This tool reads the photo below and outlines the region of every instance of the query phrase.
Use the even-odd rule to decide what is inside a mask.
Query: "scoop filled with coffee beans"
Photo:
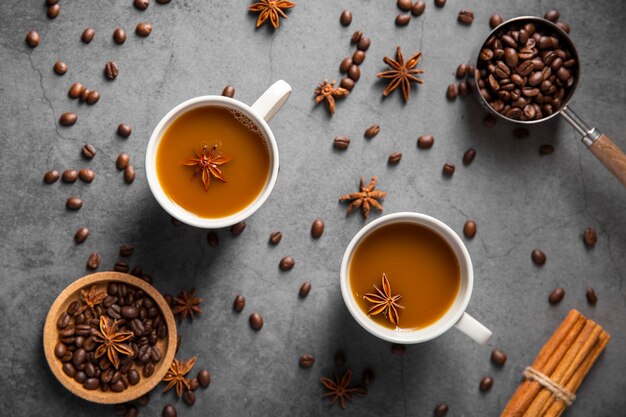
[[[525,16],[511,19],[497,26],[489,35],[479,50],[475,59],[476,69],[474,80],[481,103],[494,115],[515,123],[532,124],[548,120],[558,115],[563,116],[582,136],[582,141],[603,164],[622,184],[626,187],[626,155],[604,134],[594,127],[589,127],[568,105],[575,91],[580,75],[580,64],[577,50],[566,32],[556,24],[543,18]]]

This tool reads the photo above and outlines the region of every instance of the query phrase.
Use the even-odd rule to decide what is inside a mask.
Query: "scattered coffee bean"
[[[437,417],[442,417],[446,416],[449,410],[449,406],[445,403],[440,403],[435,407],[434,412],[434,416]]]
[[[565,290],[563,288],[557,287],[559,288],[556,288],[550,293],[549,298],[549,303],[553,305],[557,304],[563,300],[565,294]]]
[[[75,124],[77,120],[77,116],[75,113],[71,112],[64,112],[60,117],[59,121],[62,126],[66,126],[67,127],[71,126]]]
[[[87,183],[91,183],[94,179],[95,178],[95,174],[93,170],[86,168],[84,168],[79,171],[79,178],[83,181]]]
[[[32,48],[33,48],[37,47],[40,43],[41,39],[40,35],[35,31],[31,31],[27,33],[25,40],[28,45]]]
[[[124,173],[124,179],[125,183],[130,184],[134,182],[136,176],[134,167],[131,165],[129,165],[125,168]]]
[[[446,97],[450,100],[454,100],[457,98],[458,94],[458,86],[455,84],[453,83],[448,85],[446,93]]]
[[[301,286],[299,291],[299,295],[302,299],[303,298],[307,297],[312,287],[311,283],[309,282],[304,282]]]
[[[238,237],[243,232],[246,227],[246,225],[245,221],[242,221],[232,226],[231,227],[230,229],[231,233],[234,237]]]
[[[194,392],[190,390],[188,390],[184,392],[183,397],[183,401],[189,406],[193,406],[196,400],[196,397]]]
[[[134,248],[132,245],[126,244],[124,244],[119,247],[119,256],[124,257],[131,257],[134,252]]]
[[[416,17],[422,15],[425,10],[426,5],[425,2],[420,0],[421,1],[417,1],[412,7],[411,10],[411,14]]]
[[[94,146],[90,144],[86,144],[82,147],[81,151],[83,156],[88,159],[92,159],[96,154],[96,150]]]
[[[376,124],[374,124],[365,130],[364,135],[364,137],[370,139],[375,137],[380,131],[380,126]]]
[[[233,305],[233,309],[237,312],[241,312],[245,307],[245,297],[241,295],[237,295],[234,300]]]
[[[394,354],[399,355],[403,355],[406,351],[406,346],[402,344],[393,343],[391,347],[391,352]]]
[[[286,271],[290,270],[294,267],[295,263],[295,261],[293,257],[289,256],[285,256],[280,260],[279,267],[282,271]]]
[[[504,20],[501,15],[495,14],[491,16],[489,22],[490,28],[494,29],[505,21]]]
[[[459,12],[458,17],[457,19],[459,23],[466,25],[470,25],[472,24],[474,19],[474,15],[472,11],[470,10],[462,10],[460,11]]]
[[[150,394],[148,393],[146,393],[137,400],[140,405],[144,407],[145,407],[148,405],[150,398]]]
[[[74,169],[68,169],[64,170],[61,177],[63,182],[68,183],[73,183],[77,181],[78,177],[78,171]]]
[[[418,136],[417,144],[418,148],[423,149],[429,149],[433,146],[434,142],[434,136],[430,135],[423,135],[419,137]]]
[[[371,44],[371,40],[370,38],[366,36],[362,36],[360,40],[358,41],[357,45],[357,49],[365,52],[366,51],[368,50]]]
[[[219,244],[219,237],[217,233],[213,231],[209,231],[207,235],[207,241],[210,247],[214,248],[218,246]]]
[[[497,122],[497,118],[495,116],[491,114],[487,114],[483,119],[483,125],[486,127],[491,128],[495,126]]]
[[[126,273],[129,271],[129,267],[127,263],[122,261],[119,261],[114,264],[113,270],[117,272],[122,272]]]
[[[320,219],[315,219],[312,224],[311,229],[311,236],[316,239],[320,238],[322,235],[324,231],[324,226],[325,228],[324,222]]]
[[[310,354],[304,354],[300,356],[299,361],[299,366],[302,368],[308,368],[312,367],[315,361],[315,358]]]
[[[355,31],[352,36],[351,39],[351,43],[355,44],[359,42],[361,39],[363,35],[361,31]]]
[[[235,87],[231,85],[228,85],[224,87],[224,88],[221,95],[227,97],[233,98],[235,94]]]
[[[56,4],[49,6],[47,10],[47,16],[51,19],[52,19],[56,18],[59,14],[61,9],[59,4]]]
[[[545,13],[544,18],[554,23],[556,23],[558,20],[560,16],[560,13],[556,10],[549,10],[549,11]]]
[[[396,16],[395,22],[396,26],[401,26],[399,27],[407,26],[409,23],[411,19],[411,15],[409,14],[400,14]]]
[[[481,391],[485,392],[490,391],[493,385],[493,378],[487,376],[483,378],[482,378],[479,386]]]
[[[352,58],[348,57],[345,57],[340,64],[340,72],[345,73],[347,73],[349,69],[352,65],[353,63]]]
[[[79,97],[81,101],[86,101],[87,97],[91,92],[91,90],[87,88],[84,88],[81,93],[80,97]]]
[[[463,232],[465,237],[470,239],[475,237],[477,229],[476,221],[472,220],[467,220],[469,221],[466,221],[463,228]]]
[[[528,129],[523,127],[519,127],[519,128],[514,129],[513,134],[515,138],[522,139],[527,138],[530,134],[530,133]]]
[[[412,1],[410,0],[397,0],[397,7],[402,10],[404,11],[408,11],[411,10],[412,5]]]
[[[446,3],[446,0],[435,0],[434,2],[437,7],[444,7]]]
[[[74,236],[74,239],[76,243],[82,243],[88,238],[89,234],[89,229],[85,227],[80,227],[76,232]]]
[[[346,363],[346,358],[344,352],[340,350],[338,350],[335,354],[334,360],[336,366],[341,367],[345,365]]]
[[[177,417],[177,412],[174,406],[170,404],[166,404],[168,405],[165,405],[162,411],[162,417]]]
[[[596,244],[598,240],[598,235],[595,229],[591,228],[592,227],[588,227],[584,229],[583,234],[583,241],[586,247],[589,248],[593,248]]]
[[[470,165],[473,161],[474,160],[476,155],[476,151],[472,148],[470,148],[464,153],[463,157],[463,161],[464,165]]]
[[[547,257],[544,252],[538,249],[534,249],[531,253],[531,258],[532,260],[536,265],[541,266],[545,264],[547,259]]]
[[[459,64],[456,71],[456,78],[458,79],[462,79],[466,77],[468,69],[468,65],[466,64]]]
[[[122,123],[118,125],[117,130],[117,134],[122,137],[124,138],[128,138],[131,134],[132,133],[132,129],[129,125]]]
[[[144,22],[142,22],[137,25],[135,30],[136,34],[142,37],[146,37],[150,35],[152,31],[152,25],[148,23]]]
[[[101,260],[100,254],[96,253],[92,253],[89,257],[87,263],[87,268],[91,270],[94,270],[98,268],[100,264]]]
[[[139,10],[145,10],[149,7],[150,1],[148,0],[134,0],[133,3],[134,7],[138,9]]]
[[[370,385],[374,383],[375,379],[375,375],[372,369],[368,368],[364,370],[362,378],[363,384],[368,385]]]
[[[393,165],[395,165],[399,163],[402,157],[402,155],[401,153],[396,151],[396,152],[391,153],[388,158],[388,164]]]
[[[85,88],[84,87],[81,83],[77,82],[76,82],[71,85],[71,86],[68,92],[69,97],[74,99],[80,97],[80,96]]]
[[[570,26],[568,23],[564,22],[557,22],[556,25],[562,29],[565,33],[569,34],[570,32]]]
[[[87,104],[92,105],[98,102],[100,98],[100,94],[98,91],[94,90],[90,91],[89,92],[84,100]]]
[[[494,349],[491,354],[490,358],[492,363],[496,364],[494,365],[502,366],[506,363],[507,359],[507,355],[502,351],[497,349]]]
[[[334,139],[333,144],[333,146],[338,149],[343,150],[347,149],[350,143],[350,139],[346,136],[338,136]]]
[[[340,22],[342,26],[346,26],[346,27],[350,25],[352,21],[352,14],[349,10],[345,10],[341,13],[340,18]]]
[[[459,95],[464,97],[470,94],[470,89],[469,84],[465,81],[461,81],[458,85],[458,91]]]
[[[75,210],[74,211],[78,210],[82,207],[83,203],[83,201],[78,197],[72,196],[67,199],[66,203],[66,207],[71,210]]]
[[[282,233],[279,231],[275,231],[270,234],[270,238],[269,240],[272,244],[276,245],[281,241],[282,237]]]
[[[252,329],[256,331],[260,330],[263,327],[264,323],[263,319],[261,315],[257,313],[252,313],[249,318],[249,323]]]
[[[124,44],[127,38],[126,32],[120,27],[119,27],[114,30],[113,35],[114,42],[119,45]]]
[[[83,43],[88,44],[94,39],[95,34],[95,30],[92,28],[86,28],[83,32],[81,36],[81,39]]]
[[[47,184],[51,184],[55,182],[60,178],[60,174],[58,171],[54,170],[49,170],[51,171],[46,172],[43,178],[43,181]]]
[[[208,370],[203,370],[198,371],[197,379],[199,386],[203,388],[207,388],[210,384],[211,380],[211,376]]]
[[[553,145],[547,144],[540,146],[539,152],[541,156],[549,155],[553,153],[555,149]]]
[[[119,170],[123,170],[128,167],[130,159],[129,155],[127,153],[123,152],[118,155],[118,156],[116,160],[116,168]]]
[[[67,64],[61,61],[56,61],[58,62],[55,62],[53,69],[56,74],[59,75],[63,75],[67,72],[68,68]]]
[[[598,298],[595,290],[591,287],[588,287],[586,291],[586,296],[587,300],[590,305],[596,305]]]
[[[454,174],[455,170],[455,165],[451,163],[445,163],[443,167],[442,171],[444,175],[450,177]]]
[[[361,65],[364,61],[366,57],[366,53],[362,51],[358,50],[356,51],[355,51],[352,57],[352,62],[357,65]]]
[[[106,78],[110,80],[114,80],[119,74],[119,69],[118,65],[114,62],[110,61],[105,64],[104,70],[104,74]]]
[[[348,71],[348,77],[354,81],[357,82],[360,78],[361,73],[359,68],[357,65],[353,64],[354,65],[351,65]]]
[[[350,91],[354,88],[355,82],[355,81],[348,77],[345,77],[341,79],[340,85],[341,87],[346,89],[349,91]]]

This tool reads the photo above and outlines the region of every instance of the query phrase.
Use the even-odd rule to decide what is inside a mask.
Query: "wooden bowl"
[[[152,286],[146,282],[129,274],[114,272],[99,272],[81,278],[69,285],[57,298],[52,305],[46,319],[43,338],[44,350],[48,364],[53,373],[60,382],[75,395],[92,402],[106,404],[115,404],[128,402],[138,398],[152,390],[163,378],[174,358],[177,344],[177,330],[172,311],[164,297]],[[148,378],[142,377],[139,383],[135,385],[131,385],[123,391],[118,393],[110,391],[103,392],[99,389],[93,390],[87,390],[79,383],[64,373],[62,369],[62,362],[54,354],[55,345],[59,342],[59,331],[56,324],[59,317],[66,310],[70,303],[80,298],[80,289],[89,289],[94,284],[99,291],[105,291],[107,286],[111,282],[118,282],[133,286],[142,290],[154,300],[163,316],[167,330],[167,338],[158,341],[156,345],[161,349],[163,359],[155,365],[154,373]]]

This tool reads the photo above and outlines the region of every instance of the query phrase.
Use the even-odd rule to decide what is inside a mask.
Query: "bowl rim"
[[[72,382],[74,380],[63,372],[61,361],[54,355],[54,348],[58,341],[57,337],[58,331],[56,324],[61,307],[66,300],[76,294],[79,290],[92,285],[112,281],[125,283],[139,288],[145,292],[155,301],[163,315],[168,333],[167,347],[162,360],[164,364],[172,363],[176,352],[177,334],[176,325],[172,311],[165,299],[156,288],[141,279],[125,273],[110,271],[104,271],[91,274],[81,277],[66,287],[57,297],[51,306],[47,315],[43,331],[43,347],[47,362],[50,369],[59,382],[75,395],[88,401],[103,404],[119,404],[134,400],[149,392],[159,384],[170,366],[162,366],[159,371],[155,371],[149,378],[143,378],[138,384],[119,393],[103,392],[98,389],[93,391],[87,390]]]

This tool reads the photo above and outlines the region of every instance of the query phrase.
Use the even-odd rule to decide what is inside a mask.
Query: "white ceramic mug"
[[[448,226],[442,222],[428,215],[410,212],[402,212],[384,216],[370,223],[361,229],[352,240],[345,251],[341,266],[340,279],[341,290],[344,301],[353,318],[367,331],[380,338],[394,343],[407,344],[421,343],[439,336],[454,326],[477,342],[483,345],[489,341],[492,332],[475,319],[465,312],[473,290],[473,273],[472,264],[468,251],[459,236]],[[400,331],[389,329],[378,324],[370,318],[357,304],[350,286],[349,269],[351,259],[358,244],[372,231],[393,223],[407,223],[414,223],[427,227],[442,237],[453,250],[459,262],[461,282],[458,293],[453,304],[443,316],[433,324],[421,329]]]
[[[214,229],[231,226],[249,217],[260,208],[269,196],[275,184],[279,167],[279,155],[276,141],[272,131],[267,124],[282,107],[289,97],[292,90],[289,84],[280,79],[271,86],[250,106],[232,98],[214,95],[196,97],[181,103],[166,114],[157,125],[152,134],[147,147],[145,167],[147,180],[151,191],[158,203],[173,217],[189,225],[201,228]],[[230,216],[218,218],[204,218],[194,215],[171,200],[165,193],[159,181],[156,170],[156,157],[159,144],[166,130],[175,119],[189,110],[207,105],[224,107],[236,110],[242,113],[254,122],[262,132],[270,153],[270,174],[264,188],[254,201],[244,209]]]

